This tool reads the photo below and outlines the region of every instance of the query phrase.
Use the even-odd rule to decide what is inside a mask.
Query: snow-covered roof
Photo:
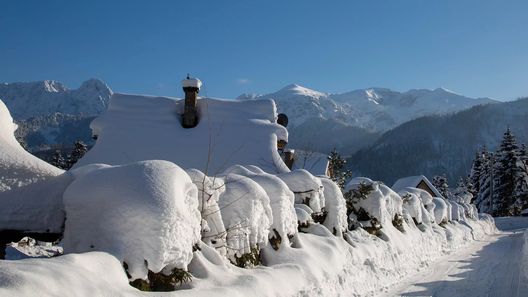
[[[200,89],[202,85],[202,83],[199,79],[195,78],[187,78],[182,80],[182,87],[194,87]]]
[[[276,108],[273,100],[245,101],[223,100],[206,98],[198,99],[199,124],[195,127],[187,130],[181,126],[181,116],[185,101],[166,97],[155,97],[135,95],[115,94],[111,97],[108,111],[91,122],[93,133],[99,137],[94,147],[77,163],[76,167],[93,163],[101,163],[113,165],[130,163],[137,161],[156,159],[172,161],[183,168],[196,168],[213,177],[234,164],[255,165],[270,173],[280,173],[289,171],[277,152],[277,139],[288,139],[287,129],[275,123],[276,116]]]
[[[293,164],[292,169],[304,169],[308,171],[314,175],[327,175],[327,172],[329,163],[328,156],[325,154],[315,152],[300,150],[296,149],[295,152],[295,160]]]
[[[443,197],[442,195],[424,175],[419,175],[417,176],[411,176],[403,178],[397,180],[392,187],[392,189],[396,192],[398,192],[405,188],[411,187],[412,188],[416,188],[422,181],[432,190],[435,195],[435,197]]]

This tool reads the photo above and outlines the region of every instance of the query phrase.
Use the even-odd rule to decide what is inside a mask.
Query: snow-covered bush
[[[327,213],[326,217],[323,223],[335,236],[340,236],[348,229],[346,202],[344,198],[341,190],[337,184],[328,178],[320,177],[322,183],[324,188],[325,205],[325,209]]]
[[[227,169],[223,174],[237,174],[244,176],[260,185],[264,190],[269,198],[273,219],[270,229],[269,237],[272,247],[277,250],[281,244],[289,245],[289,238],[294,236],[297,231],[297,218],[294,207],[294,194],[282,180],[276,176],[262,172],[256,173],[240,165],[236,165]]]
[[[210,178],[200,171],[196,169],[187,169],[186,171],[193,183],[197,186],[198,192],[198,210],[200,211],[202,220],[202,241],[216,248],[219,253],[224,256],[226,255],[226,231],[218,204],[219,196],[225,189],[223,178],[214,177]]]
[[[402,198],[388,187],[379,182],[375,182],[367,178],[359,177],[351,180],[345,187],[345,198],[347,201],[347,206],[352,225],[356,224],[373,234],[378,234],[383,225],[391,224],[396,220],[400,221],[402,214]],[[353,222],[357,219],[357,223]]]
[[[450,200],[446,199],[443,201],[446,203],[447,207],[447,218],[450,223],[453,219],[452,214],[452,205]]]
[[[452,208],[451,215],[452,213],[452,220],[457,221],[464,221],[465,219],[464,210],[463,206],[453,201],[450,201]]]
[[[240,266],[244,266],[255,264],[255,260],[259,253],[260,247],[267,244],[269,232],[273,219],[269,198],[264,189],[258,184],[252,180],[241,175],[231,173],[224,177],[226,190],[219,196],[219,205],[221,212],[223,221],[227,231],[227,255],[230,261]]]
[[[401,195],[403,202],[403,211],[404,215],[408,215],[413,220],[416,225],[422,224],[422,218],[421,201],[415,194],[407,192],[408,191],[401,191],[399,194]]]
[[[313,210],[306,205],[304,204],[295,204],[295,210],[298,222],[298,228],[300,229],[309,227],[310,225],[314,223],[313,218],[312,219]]]
[[[314,176],[304,169],[299,169],[290,172],[276,175],[286,183],[289,188],[295,195],[295,204],[306,204],[314,211],[313,215],[316,220],[324,221],[324,215],[325,199],[323,191],[323,185],[320,179]]]
[[[433,202],[435,205],[434,212],[435,220],[437,224],[442,225],[448,222],[448,209],[449,211],[447,204],[444,199],[436,197],[433,198]]]
[[[422,223],[429,225],[435,222],[435,218],[434,211],[435,205],[433,202],[433,198],[427,191],[420,189],[411,187],[407,187],[400,191],[400,194],[410,193],[416,195],[420,199],[421,203],[420,207],[422,210]]]
[[[63,241],[65,253],[79,253],[93,251],[104,251],[113,255],[122,263],[126,264],[131,279],[146,279],[149,272],[170,274],[176,269],[185,270],[193,255],[193,246],[200,241],[200,215],[198,208],[197,189],[185,172],[173,163],[166,161],[143,161],[127,165],[115,166],[98,166],[92,165],[88,168],[79,168],[77,172],[73,172],[75,179],[64,192],[65,209],[67,216]]]

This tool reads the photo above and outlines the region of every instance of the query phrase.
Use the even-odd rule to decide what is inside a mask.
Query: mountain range
[[[397,179],[403,176],[417,175],[422,174],[429,177],[446,173],[451,185],[455,185],[458,178],[469,174],[475,154],[485,145],[489,151],[495,151],[505,131],[509,126],[517,140],[518,144],[528,143],[528,98],[523,98],[515,101],[476,106],[466,110],[450,115],[422,117],[405,123],[385,133],[372,145],[357,152],[349,159],[349,163],[356,175],[367,176],[377,180],[381,180],[390,185]]]
[[[290,144],[294,147],[326,153],[335,148],[345,155],[353,154],[358,150],[372,144],[385,132],[406,122],[423,116],[432,115],[448,114],[467,109],[473,106],[499,102],[489,98],[479,98],[475,99],[457,94],[444,88],[438,88],[433,90],[423,89],[415,89],[404,92],[400,92],[384,88],[374,88],[360,89],[338,94],[326,93],[306,88],[295,84],[291,84],[275,92],[263,95],[247,94],[240,95],[237,99],[242,100],[274,99],[277,105],[278,112],[286,114],[289,118]]]
[[[107,108],[109,100],[113,93],[111,89],[103,82],[97,79],[91,79],[82,83],[78,89],[70,89],[61,83],[56,81],[50,80],[31,82],[0,83],[0,99],[6,104],[18,126],[16,133],[17,138],[23,141],[27,148],[33,152],[58,147],[71,146],[75,140],[82,140],[87,143],[92,142],[89,124],[93,118],[102,113]]]
[[[279,112],[289,116],[289,147],[328,154],[334,147],[343,155],[348,157],[354,173],[370,177],[390,183],[400,176],[422,174],[430,176],[446,172],[451,179],[466,174],[477,147],[486,144],[489,148],[494,148],[508,124],[524,143],[527,139],[528,130],[523,121],[528,114],[528,102],[522,100],[504,103],[488,98],[470,98],[442,88],[432,90],[418,89],[400,92],[384,88],[366,88],[338,94],[321,92],[293,84],[271,93],[262,95],[242,94],[237,100],[275,99]],[[15,135],[34,153],[51,149],[69,147],[77,140],[82,140],[89,144],[93,143],[88,123],[106,109],[113,92],[103,81],[91,79],[82,84],[78,89],[70,89],[59,82],[50,80],[24,83],[0,83],[0,97],[8,107],[19,127]]]

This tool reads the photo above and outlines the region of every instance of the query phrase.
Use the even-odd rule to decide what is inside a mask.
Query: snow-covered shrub
[[[337,184],[328,178],[320,177],[322,183],[324,188],[325,205],[325,209],[327,213],[326,217],[323,223],[335,236],[340,236],[348,229],[346,202],[344,198],[341,190]]]
[[[302,228],[306,228],[310,226],[310,225],[314,223],[312,216],[313,210],[306,205],[304,204],[295,204],[295,210],[298,222],[298,226],[299,230]]]
[[[393,191],[388,187],[379,182],[375,182],[367,178],[359,177],[351,180],[345,187],[345,198],[347,201],[347,210],[352,224],[354,225],[354,219],[358,220],[357,224],[372,234],[378,234],[383,225],[390,224],[394,221],[398,224],[404,222],[400,222],[400,216],[402,216],[402,199]]]
[[[130,279],[146,279],[149,271],[169,275],[176,269],[185,270],[193,255],[193,246],[200,241],[200,214],[198,210],[197,189],[185,172],[173,163],[166,161],[143,161],[126,165],[116,166],[92,166],[87,171],[80,167],[78,172],[72,172],[76,177],[64,193],[66,220],[63,244],[65,253],[76,253],[94,251],[104,251],[113,255],[122,263],[126,263]]]
[[[447,204],[444,199],[436,197],[433,198],[433,203],[435,204],[434,213],[436,223],[440,225],[446,224],[448,221],[448,209],[449,211]]]
[[[223,174],[238,174],[247,177],[261,186],[266,193],[270,201],[273,219],[270,230],[269,237],[272,247],[276,250],[283,244],[289,245],[289,238],[293,237],[297,231],[297,218],[294,207],[294,194],[282,180],[276,176],[263,172],[256,173],[240,165],[236,165],[227,169]]]
[[[307,204],[313,211],[313,216],[315,221],[324,221],[324,215],[325,199],[323,191],[323,185],[320,179],[314,176],[304,169],[298,169],[290,172],[276,175],[286,183],[289,188],[295,195],[295,204]]]
[[[216,248],[219,253],[224,256],[226,255],[226,231],[218,204],[219,196],[225,189],[223,178],[215,177],[209,177],[197,169],[188,169],[186,171],[195,185],[197,186],[198,192],[198,210],[200,211],[202,220],[202,241]]]
[[[450,201],[452,208],[452,213],[451,211],[452,216],[452,220],[457,221],[463,221],[465,220],[464,209],[461,205],[453,201]]]
[[[452,214],[452,206],[451,202],[447,199],[443,201],[446,203],[447,207],[447,218],[450,223],[453,219]]]
[[[429,225],[436,222],[435,221],[434,211],[435,205],[433,202],[433,197],[426,191],[421,189],[410,187],[406,187],[400,191],[400,195],[405,195],[405,193],[409,193],[413,194],[417,196],[421,202],[420,208],[422,209],[422,223]]]
[[[422,220],[421,201],[415,194],[404,191],[401,191],[399,194],[401,195],[403,202],[403,211],[404,215],[406,215],[410,216],[416,225],[422,224]]]
[[[219,205],[221,212],[223,221],[227,231],[227,255],[231,262],[243,266],[254,264],[251,259],[257,257],[250,255],[258,254],[260,247],[267,244],[269,232],[273,219],[269,198],[264,189],[258,184],[249,178],[236,174],[229,174],[224,177],[226,190],[219,196]],[[248,260],[246,263],[242,260]]]

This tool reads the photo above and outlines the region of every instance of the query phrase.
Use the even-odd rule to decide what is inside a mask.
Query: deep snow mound
[[[76,167],[92,163],[102,163],[114,165],[125,164],[136,161],[157,159],[171,161],[186,169],[195,168],[210,176],[215,176],[234,164],[257,165],[269,173],[285,172],[289,171],[277,151],[277,140],[287,140],[288,136],[286,129],[276,123],[276,108],[272,100],[242,102],[204,98],[197,100],[199,121],[196,127],[189,129],[182,128],[181,119],[184,102],[173,98],[118,94],[114,94],[111,98],[108,110],[91,123],[92,132],[98,137],[96,144],[79,162]]]
[[[17,127],[4,103],[0,99],[0,201],[3,205],[0,209],[0,230],[21,230],[39,232],[59,232],[61,228],[64,218],[62,203],[62,192],[70,181],[69,176],[61,175],[64,171],[49,164],[35,157],[23,149],[15,138],[14,133]]]
[[[91,166],[87,169],[82,167],[73,173],[77,176],[64,193],[64,202],[67,215],[63,242],[65,253],[80,253],[92,251],[105,251],[115,256],[119,261],[128,265],[128,272],[132,279],[146,279],[148,270],[158,273],[163,269],[169,271],[175,268],[185,269],[191,260],[193,247],[200,239],[200,214],[198,210],[197,188],[186,173],[173,163],[166,161],[144,161],[120,166]]]

